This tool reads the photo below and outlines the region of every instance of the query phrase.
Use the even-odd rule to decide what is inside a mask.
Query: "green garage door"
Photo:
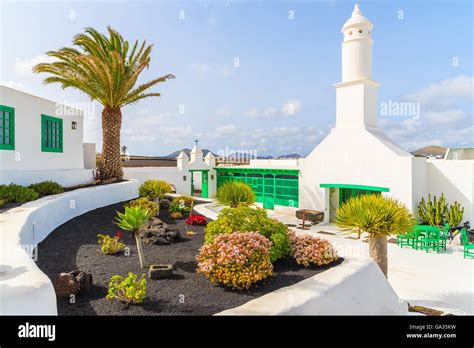
[[[269,209],[273,209],[275,205],[294,207],[298,207],[299,201],[298,181],[299,170],[291,170],[248,168],[225,167],[221,168],[216,168],[217,176],[217,189],[225,182],[231,180],[243,182],[249,185],[256,194],[256,201],[263,204],[264,208]]]

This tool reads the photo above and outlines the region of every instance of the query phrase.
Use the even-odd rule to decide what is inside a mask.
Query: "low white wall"
[[[138,182],[135,180],[126,182],[76,190],[57,195],[45,197],[10,210],[0,215],[0,315],[57,315],[56,298],[54,289],[50,280],[36,265],[25,250],[32,250],[56,228],[70,219],[95,209],[115,203],[132,199],[138,196]],[[38,256],[41,257],[41,249]]]
[[[30,184],[47,180],[52,180],[66,187],[67,187],[90,183],[94,180],[92,169],[73,169],[69,170],[42,170],[20,171],[0,171],[0,184],[8,184],[13,183],[21,185],[30,185]]]
[[[191,194],[191,173],[179,170],[179,167],[124,167],[124,178],[129,179],[137,179],[140,185],[147,180],[164,180],[168,182],[173,185],[176,189],[176,193],[181,194]],[[184,176],[186,176],[186,180],[182,180]]]
[[[359,259],[349,258],[339,265],[291,286],[279,289],[273,292],[248,302],[241,306],[218,313],[217,315],[404,315],[408,313],[408,306],[400,300],[376,264],[371,259]]]

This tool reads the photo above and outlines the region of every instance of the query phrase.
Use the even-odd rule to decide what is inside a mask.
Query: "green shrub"
[[[171,206],[170,204],[169,211],[170,213],[179,212],[182,214],[187,213],[189,213],[191,209],[188,206],[184,205],[176,204],[172,204]]]
[[[130,201],[127,205],[126,203],[126,207],[139,207],[143,209],[141,210],[148,210],[151,217],[156,216],[159,211],[159,205],[145,197],[140,197],[140,198]]]
[[[38,199],[38,193],[30,188],[19,185],[13,184],[6,185],[0,185],[0,199],[4,200],[6,204],[7,203],[23,203],[31,201]]]
[[[219,203],[233,208],[239,205],[250,205],[254,203],[256,198],[255,194],[250,186],[242,182],[234,181],[227,181],[219,187],[216,194],[216,198]]]
[[[6,202],[6,200],[4,199],[0,199],[0,207],[4,206]]]
[[[269,251],[271,247],[271,243],[268,239],[256,232],[248,232],[244,233],[239,233],[225,234],[217,236],[212,243],[202,246],[196,258],[198,262],[197,272],[203,274],[213,282],[220,283],[225,286],[237,289],[247,289],[253,284],[272,275],[273,269],[270,258]]]
[[[64,187],[57,183],[53,181],[42,181],[44,182],[40,182],[33,184],[30,185],[29,188],[35,191],[40,195],[43,196],[62,193],[64,192]]]
[[[105,254],[108,255],[113,255],[124,249],[126,246],[121,240],[120,241],[122,233],[118,231],[114,237],[108,236],[110,235],[99,234],[97,235],[98,239],[98,243],[101,247],[100,251]]]
[[[168,194],[172,192],[172,187],[168,182],[161,180],[146,180],[139,188],[139,197],[146,197],[151,199],[158,200]]]
[[[122,277],[118,275],[112,276],[110,281],[109,286],[108,292],[106,298],[109,299],[117,299],[124,302],[134,304],[138,304],[142,303],[146,296],[147,285],[146,276],[144,273],[139,279],[137,275],[131,272],[129,272],[127,277]]]
[[[194,198],[190,196],[186,195],[179,195],[173,199],[173,203],[179,205],[182,201],[185,206],[190,207],[192,203],[193,201],[194,203]]]
[[[239,206],[235,208],[226,208],[221,211],[216,221],[209,222],[205,230],[205,243],[211,243],[216,236],[222,234],[227,234],[237,232],[252,232],[257,231],[261,234],[266,237],[272,242],[272,246],[270,254],[272,263],[285,255],[289,252],[289,242],[286,225],[268,217],[265,209],[254,209],[244,206]]]

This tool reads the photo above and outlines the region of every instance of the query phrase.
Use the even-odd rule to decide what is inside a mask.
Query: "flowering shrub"
[[[288,233],[290,241],[290,255],[294,258],[297,263],[306,267],[313,265],[319,266],[326,265],[337,260],[338,256],[332,245],[329,241],[308,235],[297,236],[294,231],[289,230]]]
[[[265,209],[255,209],[244,206],[239,206],[235,208],[224,208],[220,213],[217,220],[209,222],[205,230],[205,243],[211,243],[216,236],[221,234],[225,234],[237,232],[248,232],[257,231],[261,234],[269,239],[272,243],[272,247],[270,253],[272,263],[273,262],[288,254],[289,250],[289,242],[287,232],[288,227],[284,224],[268,217]]]
[[[198,262],[197,272],[205,275],[212,283],[216,282],[235,289],[247,289],[254,283],[271,276],[273,272],[273,267],[270,260],[270,256],[269,252],[272,244],[267,238],[256,232],[246,232],[242,233],[223,234],[216,237],[212,243],[203,245],[200,250],[196,258]]]
[[[204,226],[207,224],[207,220],[202,216],[194,215],[190,215],[192,216],[189,216],[185,223],[188,225],[193,225]]]
[[[129,272],[127,277],[122,277],[118,275],[112,276],[109,285],[108,293],[106,297],[108,299],[117,299],[124,302],[128,303],[137,304],[142,303],[146,296],[147,285],[146,276],[144,273],[137,281],[137,275],[131,272]]]
[[[145,197],[141,197],[136,199],[129,202],[126,206],[129,207],[134,207],[138,206],[144,210],[148,210],[150,218],[151,217],[155,216],[158,214],[159,210],[159,205]]]
[[[113,237],[108,236],[110,235],[99,234],[97,235],[98,239],[98,242],[101,247],[100,251],[105,254],[110,255],[116,254],[118,252],[124,249],[126,245],[120,240],[122,235],[122,232],[117,232],[115,236]]]

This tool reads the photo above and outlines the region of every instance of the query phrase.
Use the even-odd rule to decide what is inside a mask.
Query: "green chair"
[[[464,249],[464,258],[474,258],[474,244],[469,242],[469,239],[465,228],[462,228],[461,233],[461,237]]]
[[[415,231],[411,231],[404,234],[401,234],[397,236],[397,243],[400,247],[407,246],[411,247],[416,249],[416,242],[418,237]]]
[[[430,249],[439,253],[441,249],[447,250],[446,249],[446,240],[443,240],[442,232],[438,229],[428,228],[430,229],[426,229],[425,235],[423,239],[422,237],[421,243],[421,247],[428,253]]]

